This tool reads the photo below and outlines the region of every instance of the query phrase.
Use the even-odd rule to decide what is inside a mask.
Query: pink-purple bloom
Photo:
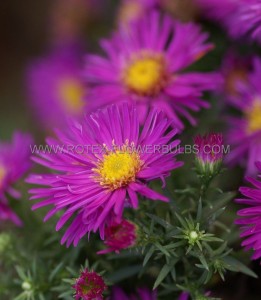
[[[102,300],[103,298],[103,293],[107,288],[107,287],[102,277],[98,274],[95,272],[87,270],[89,269],[84,269],[81,273],[79,278],[78,278],[73,286],[74,290],[75,288],[75,293],[74,298],[77,300]]]
[[[244,240],[242,243],[246,250],[254,249],[254,253],[251,259],[259,259],[261,256],[261,181],[248,176],[246,179],[253,187],[241,187],[239,190],[245,198],[236,199],[236,202],[246,205],[247,207],[239,210],[237,214],[241,217],[235,222],[241,226],[242,233],[240,235]],[[256,165],[258,169],[260,174],[261,170],[261,163],[257,161]],[[260,179],[261,175],[257,175]]]
[[[0,219],[5,220],[9,219],[14,223],[19,226],[21,225],[21,221],[9,207],[7,195],[11,196],[12,198],[19,199],[21,196],[20,192],[16,190],[13,186],[31,167],[30,156],[30,146],[33,141],[30,135],[19,132],[14,132],[11,142],[1,142],[0,145]]]
[[[245,37],[246,36],[261,43],[261,4],[260,0],[197,0],[198,4],[199,3],[206,15],[219,21],[229,32],[232,37],[237,38]]]
[[[85,104],[84,101],[85,88],[81,76],[81,48],[77,45],[68,45],[65,47],[58,47],[43,57],[32,62],[27,71],[27,84],[29,103],[33,114],[42,127],[47,130],[51,130],[55,127],[59,128],[65,124],[68,117],[79,117],[82,113],[83,108]]]
[[[34,161],[50,169],[55,170],[55,174],[31,175],[26,181],[34,184],[43,185],[44,187],[30,189],[31,199],[43,199],[38,203],[34,205],[33,210],[45,206],[53,207],[46,216],[45,221],[58,212],[64,211],[55,229],[59,230],[70,218],[74,218],[62,239],[62,243],[77,245],[80,239],[87,233],[99,231],[103,240],[105,235],[105,228],[114,222],[121,223],[125,207],[138,208],[138,194],[153,200],[168,201],[168,198],[149,188],[147,183],[155,179],[164,179],[174,169],[181,166],[183,162],[177,162],[175,157],[180,151],[172,150],[177,148],[179,141],[173,139],[178,130],[172,127],[172,121],[168,120],[163,112],[154,109],[150,110],[141,133],[136,108],[125,103],[119,106],[113,105],[88,116],[81,123],[74,121],[66,132],[57,132],[57,139],[47,138],[48,147],[57,146],[61,149],[52,153],[40,152],[38,157],[34,157]]]
[[[194,145],[196,152],[196,158],[195,163],[197,171],[199,174],[207,176],[208,178],[212,178],[212,176],[218,174],[222,163],[224,148],[223,139],[223,135],[219,133],[211,133],[204,136],[197,135],[194,140],[195,145]]]
[[[222,149],[223,143],[223,135],[219,133],[211,133],[203,136],[199,136],[201,135],[196,136],[194,141],[197,148],[197,158],[203,163],[213,163],[221,161],[223,157],[223,153]]]
[[[135,294],[127,295],[122,289],[118,287],[114,287],[111,295],[108,299],[109,300],[157,300],[157,292],[156,290],[152,291],[146,288],[141,288],[137,289],[137,293]]]
[[[189,293],[187,292],[183,292],[179,295],[178,300],[188,300],[189,298]]]
[[[253,62],[253,71],[248,73],[247,79],[237,83],[237,87],[235,95],[231,99],[231,103],[241,114],[241,116],[232,116],[228,118],[229,127],[227,137],[227,143],[231,145],[231,151],[227,158],[228,163],[232,165],[241,164],[246,168],[246,174],[256,174],[255,162],[261,160],[261,87],[260,83],[261,73],[261,61],[259,58],[255,58]]]
[[[252,69],[252,65],[253,59],[251,56],[243,55],[238,54],[235,50],[229,50],[225,55],[221,67],[221,73],[223,78],[224,78],[223,82],[224,84],[222,88],[222,93],[226,98],[226,100],[233,101],[237,93],[237,87],[240,82],[248,81],[248,74]],[[229,97],[232,96],[232,99]]]
[[[108,103],[126,101],[135,102],[139,111],[141,122],[146,117],[148,108],[153,106],[164,111],[180,129],[184,127],[181,117],[188,119],[193,124],[197,123],[189,111],[197,112],[202,108],[210,107],[208,103],[202,99],[204,91],[215,89],[221,80],[216,73],[207,73],[183,71],[202,57],[213,48],[213,44],[206,42],[208,34],[202,32],[200,27],[192,23],[184,24],[165,15],[161,17],[160,12],[154,11],[133,23],[127,32],[122,26],[110,39],[103,39],[100,44],[107,56],[91,55],[86,56],[86,65],[84,73],[87,83],[92,87],[92,91],[88,94],[87,98],[90,108],[107,105]]]
[[[135,245],[136,244],[137,236],[137,226],[133,223],[127,220],[123,219],[119,224],[115,222],[109,225],[105,230],[105,239],[104,244],[108,247],[104,250],[100,250],[97,254],[105,254],[111,252],[119,253],[121,249],[126,249]]]

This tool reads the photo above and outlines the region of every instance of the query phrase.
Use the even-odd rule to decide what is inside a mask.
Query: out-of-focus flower
[[[168,120],[163,112],[152,109],[146,119],[142,132],[138,133],[140,128],[136,109],[125,104],[118,106],[113,105],[89,116],[81,123],[73,123],[66,133],[58,133],[58,140],[52,139],[46,139],[49,146],[55,145],[61,149],[52,153],[39,153],[39,157],[33,158],[36,162],[59,172],[52,175],[32,175],[26,180],[30,183],[44,185],[46,188],[36,188],[29,190],[33,195],[31,199],[44,198],[40,203],[34,205],[33,209],[49,205],[54,206],[44,219],[46,220],[59,211],[66,209],[56,226],[57,231],[74,215],[74,219],[62,239],[62,243],[77,245],[80,239],[87,233],[99,231],[102,239],[104,239],[105,226],[122,222],[124,207],[138,208],[138,194],[145,196],[150,199],[154,200],[169,201],[166,197],[149,188],[146,184],[154,179],[164,179],[174,169],[181,166],[183,162],[176,162],[175,157],[180,151],[176,150],[179,140],[173,140],[177,130],[171,128],[172,121]]]
[[[240,163],[246,166],[246,174],[256,174],[255,162],[261,160],[261,87],[260,83],[261,69],[261,60],[255,57],[253,64],[253,71],[248,74],[248,80],[238,83],[235,95],[231,102],[235,108],[242,112],[242,117],[229,117],[228,119],[229,127],[227,137],[227,141],[232,147],[230,154],[227,157],[227,162],[233,165]]]
[[[239,190],[245,198],[236,199],[236,202],[247,205],[249,207],[238,210],[238,215],[241,217],[235,222],[241,226],[242,232],[240,235],[244,240],[242,243],[246,250],[254,249],[254,253],[251,259],[259,259],[261,256],[261,181],[247,176],[246,180],[254,186],[253,188],[249,187],[241,187]],[[259,173],[261,172],[261,162],[256,163]]]
[[[231,36],[235,38],[239,38],[247,36],[252,39],[261,42],[261,5],[260,0],[197,0],[202,9],[206,14],[210,18],[215,19],[221,23],[229,32]]]
[[[81,78],[81,51],[77,45],[68,45],[64,48],[60,47],[44,57],[32,62],[27,72],[27,86],[29,97],[31,107],[36,119],[41,123],[42,127],[48,130],[64,125],[68,117],[77,117],[81,115],[84,105],[84,99],[85,88]]]
[[[119,253],[121,249],[125,249],[131,247],[136,244],[137,234],[137,229],[136,225],[131,222],[128,221],[123,219],[120,223],[113,223],[105,229],[105,240],[104,242],[107,247],[107,249],[99,251],[97,254],[105,254],[110,252],[114,252]]]
[[[126,100],[137,103],[141,119],[143,121],[149,107],[154,106],[164,111],[180,129],[184,127],[180,117],[185,117],[193,124],[197,123],[188,110],[197,111],[210,105],[201,98],[204,91],[215,89],[220,80],[219,76],[215,73],[183,72],[183,70],[199,59],[212,49],[213,45],[206,42],[208,34],[202,33],[200,27],[191,23],[183,24],[165,15],[161,20],[159,12],[154,12],[132,24],[131,28],[127,32],[121,27],[117,33],[110,39],[101,41],[101,45],[108,57],[93,55],[87,56],[85,74],[86,80],[92,87],[92,92],[88,94],[89,103],[94,107],[101,106],[114,102]]]
[[[159,5],[160,0],[122,0],[119,7],[118,14],[118,21],[119,25],[127,28],[128,29],[132,22],[133,22],[144,16],[153,9],[158,7]]]
[[[88,269],[84,269],[81,273],[80,277],[78,278],[73,286],[74,290],[75,288],[75,293],[74,298],[77,300],[102,300],[103,298],[102,294],[107,288],[104,281],[102,277],[95,272],[91,271],[88,271]]]
[[[14,132],[11,143],[7,142],[1,142],[0,145],[0,220],[10,220],[14,223],[19,226],[22,224],[20,220],[11,209],[8,204],[7,194],[16,199],[20,198],[20,193],[12,186],[31,168],[30,155],[30,146],[33,142],[32,138],[29,134],[25,134],[20,132]]]
[[[178,300],[188,300],[189,298],[189,293],[185,292],[182,292],[179,297]]]
[[[237,86],[242,82],[246,82],[248,79],[248,74],[252,69],[252,57],[248,56],[242,56],[235,52],[236,51],[229,50],[231,51],[228,51],[223,60],[221,68],[221,73],[224,79],[224,85],[222,89],[222,93],[224,94],[226,98],[233,101],[234,97],[237,93]],[[232,99],[229,97],[232,96]]]
[[[196,158],[196,166],[199,173],[202,174],[213,175],[218,173],[220,169],[223,157],[223,138],[222,134],[213,133],[203,136],[197,135],[194,142],[197,149]]]
[[[0,221],[9,221],[13,222],[16,226],[22,226],[23,223],[22,222],[20,219],[7,204],[0,202]]]
[[[112,291],[112,295],[107,299],[110,300],[157,300],[157,290],[151,291],[146,288],[140,288],[138,289],[136,294],[126,295],[122,289],[118,287],[114,287]]]

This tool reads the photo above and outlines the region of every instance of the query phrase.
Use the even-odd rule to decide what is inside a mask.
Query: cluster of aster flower
[[[187,126],[196,126],[200,121],[196,113],[211,106],[206,94],[211,93],[220,99],[224,99],[218,108],[227,116],[228,129],[224,138],[231,148],[225,159],[228,166],[242,165],[247,175],[254,175],[261,170],[261,59],[253,54],[243,58],[231,50],[224,59],[220,69],[206,72],[193,71],[201,59],[214,49],[215,45],[208,41],[209,36],[199,25],[192,22],[184,23],[163,12],[163,1],[157,0],[128,1],[124,0],[118,10],[117,29],[108,37],[100,40],[101,54],[85,54],[81,43],[66,40],[64,45],[57,43],[47,55],[33,62],[26,71],[29,105],[43,130],[50,132],[54,129],[55,134],[46,139],[46,148],[37,150],[31,159],[36,164],[45,168],[46,172],[32,172],[25,181],[32,185],[29,190],[30,200],[36,200],[31,209],[48,208],[44,221],[57,217],[56,231],[65,229],[60,244],[77,247],[82,243],[91,243],[98,236],[104,246],[95,251],[99,260],[102,255],[119,255],[127,249],[130,253],[135,248],[140,256],[144,255],[143,270],[152,256],[160,270],[156,276],[154,288],[143,287],[129,293],[117,285],[110,287],[114,282],[106,282],[106,276],[90,268],[84,268],[72,285],[75,299],[92,300],[156,300],[160,293],[156,290],[161,284],[173,291],[178,295],[180,300],[195,299],[211,299],[204,286],[217,272],[223,280],[225,270],[240,271],[252,275],[251,271],[236,264],[223,237],[216,236],[216,220],[226,207],[222,205],[232,197],[210,185],[221,172],[224,155],[224,141],[221,132],[194,136],[195,155],[194,164],[198,180],[196,188],[186,183],[187,189],[173,192],[178,200],[174,203],[171,185],[168,190],[168,177],[172,180],[184,163],[180,159],[183,149],[177,134],[182,138]],[[34,142],[29,135],[16,132],[10,144],[0,143],[0,222],[8,219],[20,227],[22,222],[9,206],[13,198],[20,198],[20,193],[12,186],[32,167],[29,158]],[[233,37],[250,38],[261,42],[261,4],[257,1],[222,1],[194,0],[205,8],[202,12],[222,23]],[[253,259],[261,258],[261,182],[251,177],[246,178],[255,188],[243,187],[239,191],[246,197],[235,201],[250,207],[239,209],[236,222],[242,228],[243,247],[254,250]],[[187,257],[197,269],[188,280],[183,280],[187,273],[177,280],[176,265],[180,263],[178,269],[185,270],[188,265]],[[156,205],[168,211],[164,217],[145,211],[144,207]],[[199,270],[203,271],[198,281]],[[25,283],[22,289],[30,288]],[[156,223],[160,228],[154,229]]]

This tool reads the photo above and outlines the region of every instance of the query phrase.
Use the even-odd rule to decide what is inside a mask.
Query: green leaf
[[[145,266],[153,254],[155,250],[155,249],[154,245],[152,245],[149,250],[146,254],[144,258],[143,264],[143,268]]]
[[[147,213],[146,215],[148,216],[157,223],[159,224],[166,229],[169,229],[173,227],[172,225],[163,219],[157,216]]]
[[[116,283],[133,276],[138,273],[142,268],[143,267],[139,264],[137,265],[135,265],[128,267],[123,268],[113,273],[109,276],[108,275],[108,279],[114,283]]]
[[[254,272],[238,260],[235,258],[231,256],[227,256],[221,259],[227,264],[226,268],[231,271],[238,272],[240,272],[249,276],[256,278],[258,277]]]
[[[157,288],[160,284],[166,277],[168,275],[172,268],[172,266],[170,265],[165,264],[161,270],[157,278],[153,287],[153,290]]]
[[[161,245],[159,243],[155,243],[155,246],[164,254],[168,257],[170,257],[170,253]]]

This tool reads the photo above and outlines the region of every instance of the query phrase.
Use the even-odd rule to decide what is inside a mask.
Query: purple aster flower
[[[235,222],[240,225],[242,230],[241,237],[245,239],[242,243],[246,250],[253,249],[254,253],[251,259],[259,259],[261,256],[261,181],[247,176],[246,180],[254,186],[252,187],[241,187],[239,190],[245,198],[236,199],[236,202],[247,205],[248,207],[238,211],[238,215],[241,217]],[[261,170],[261,164],[259,161],[256,165],[260,174]],[[260,175],[257,177],[261,177]]]
[[[232,37],[237,38],[247,36],[261,43],[261,5],[260,0],[197,0],[202,9],[206,14],[209,18],[213,18],[220,22],[229,32]]]
[[[32,195],[31,199],[44,199],[33,206],[33,210],[45,206],[53,206],[52,210],[46,216],[45,221],[60,210],[65,210],[55,229],[59,230],[70,218],[74,216],[73,220],[62,239],[62,243],[67,242],[67,247],[73,242],[75,246],[86,233],[99,231],[102,239],[104,239],[105,231],[105,225],[109,225],[114,222],[121,223],[124,207],[138,208],[138,194],[153,200],[169,201],[166,197],[149,188],[146,184],[154,179],[164,179],[174,169],[183,165],[175,160],[178,150],[172,151],[179,145],[179,140],[173,140],[177,130],[171,128],[173,122],[168,120],[163,112],[152,109],[146,119],[143,130],[139,133],[138,113],[134,107],[129,107],[126,103],[119,106],[113,105],[90,115],[81,123],[73,123],[66,134],[58,132],[58,140],[48,138],[47,142],[50,147],[59,146],[61,150],[53,153],[39,153],[39,157],[35,157],[34,161],[56,171],[56,174],[32,175],[26,180],[30,183],[44,185],[46,188],[36,188],[29,190]],[[85,151],[79,151],[79,146],[85,146]]]
[[[0,145],[0,219],[5,220],[9,219],[18,226],[22,225],[20,220],[11,209],[8,204],[7,194],[16,199],[20,198],[20,192],[14,189],[13,185],[28,171],[31,166],[30,157],[30,146],[33,141],[30,135],[19,132],[14,132],[11,143],[7,142],[1,142]]]
[[[236,108],[243,114],[239,117],[236,116],[228,118],[229,126],[227,137],[227,142],[232,146],[232,150],[227,157],[227,162],[232,165],[240,163],[244,166],[246,166],[246,174],[255,174],[256,170],[255,166],[255,162],[261,160],[261,87],[260,83],[261,69],[261,60],[255,57],[253,64],[253,71],[248,74],[248,80],[244,81],[238,82],[235,96],[233,97],[231,102],[235,108]]]
[[[105,254],[111,252],[115,252],[119,254],[120,250],[128,248],[133,246],[136,244],[137,236],[137,229],[136,225],[129,221],[123,219],[120,223],[113,223],[105,229],[105,242],[104,242],[107,247],[107,249],[99,251],[97,254]]]
[[[222,88],[222,92],[228,100],[233,100],[234,96],[238,93],[237,90],[237,85],[241,82],[246,82],[248,79],[248,73],[252,70],[252,66],[253,58],[250,56],[242,56],[233,50],[229,50],[224,57],[221,68],[221,73],[224,79],[224,84]],[[232,96],[232,99],[229,97]]]
[[[84,104],[83,98],[84,94],[84,88],[80,74],[81,70],[80,66],[81,58],[81,51],[75,46],[59,47],[44,57],[32,62],[27,72],[27,85],[31,108],[34,115],[43,128],[50,130],[54,127],[60,127],[64,124],[67,117],[77,117],[81,115]]]
[[[81,273],[80,277],[78,278],[73,286],[74,290],[75,288],[75,293],[74,298],[77,300],[102,300],[103,298],[102,294],[107,288],[102,277],[95,272],[86,270],[85,268]]]
[[[189,298],[189,293],[185,292],[182,292],[179,297],[178,300],[188,300]]]
[[[22,226],[22,221],[20,219],[12,210],[7,204],[0,202],[0,221],[8,221],[8,220],[12,222],[17,226]]]
[[[92,84],[92,91],[87,98],[93,107],[106,105],[108,103],[126,100],[136,103],[139,110],[141,121],[143,121],[147,111],[151,105],[163,110],[172,119],[179,128],[184,128],[180,116],[184,117],[195,125],[195,120],[188,111],[198,111],[203,107],[209,107],[208,103],[201,99],[203,91],[215,89],[220,77],[215,73],[185,72],[182,71],[203,56],[213,48],[212,44],[206,43],[209,34],[202,33],[200,27],[192,23],[183,24],[165,15],[161,20],[159,12],[154,12],[132,24],[131,28],[127,32],[121,27],[117,33],[110,39],[101,41],[101,45],[108,57],[102,57],[98,55],[88,55],[86,63],[85,74],[88,84]]]
[[[111,295],[108,300],[157,300],[157,290],[151,291],[146,288],[140,288],[138,289],[136,294],[126,295],[122,289],[118,287],[114,287]]]
[[[211,175],[216,174],[219,172],[223,157],[223,138],[222,134],[213,133],[203,136],[197,135],[194,140],[197,152],[196,155],[196,165],[198,170],[200,174],[207,174]]]

